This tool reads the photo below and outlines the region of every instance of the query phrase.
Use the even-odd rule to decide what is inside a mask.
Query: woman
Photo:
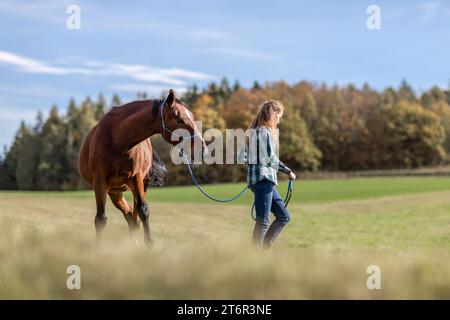
[[[277,191],[275,186],[278,184],[277,175],[278,170],[289,175],[289,179],[294,180],[296,177],[294,173],[277,158],[274,140],[278,142],[278,131],[277,127],[283,115],[284,108],[282,104],[275,100],[268,100],[261,105],[255,118],[249,127],[247,133],[246,153],[243,155],[248,165],[248,177],[247,181],[250,188],[254,192],[256,215],[256,221],[253,233],[253,243],[259,247],[269,248],[284,227],[290,221],[290,215],[286,207],[284,202]],[[273,212],[275,219],[269,228],[269,218],[270,212]]]

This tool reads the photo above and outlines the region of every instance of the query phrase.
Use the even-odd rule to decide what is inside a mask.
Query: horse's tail
[[[154,149],[152,152],[152,166],[150,175],[149,180],[149,184],[153,186],[157,186],[159,187],[164,185],[166,181],[167,175],[167,171],[166,167],[163,162],[158,155]]]

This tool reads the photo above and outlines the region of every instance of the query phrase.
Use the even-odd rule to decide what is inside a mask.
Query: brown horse
[[[152,178],[160,179],[156,173],[159,158],[153,150],[150,139],[152,135],[160,133],[165,140],[174,145],[178,143],[177,139],[171,138],[170,132],[178,128],[187,130],[192,143],[191,147],[195,148],[200,145],[202,149],[206,146],[195,124],[193,115],[188,109],[186,105],[177,98],[174,91],[170,90],[168,96],[163,100],[154,100],[136,101],[112,108],[87,135],[80,149],[79,160],[79,174],[94,188],[97,208],[95,219],[95,224],[97,239],[99,239],[102,230],[106,224],[107,218],[105,211],[106,195],[108,194],[112,202],[123,214],[129,226],[130,235],[139,228],[138,216],[142,222],[145,242],[150,244],[151,240],[149,221],[150,210],[146,200],[146,190]],[[131,190],[134,198],[133,210],[122,194],[127,190]]]

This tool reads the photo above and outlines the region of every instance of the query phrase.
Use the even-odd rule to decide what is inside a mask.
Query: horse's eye
[[[182,124],[183,122],[183,120],[181,118],[177,117],[175,119],[177,123]]]

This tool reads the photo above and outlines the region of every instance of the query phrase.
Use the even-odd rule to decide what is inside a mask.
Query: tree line
[[[198,120],[202,120],[203,129],[216,128],[225,132],[226,128],[247,128],[257,111],[258,106],[267,99],[279,99],[286,108],[280,127],[280,158],[289,166],[298,170],[355,170],[413,168],[448,163],[450,158],[450,91],[435,86],[417,96],[405,80],[396,88],[389,87],[381,91],[372,88],[366,84],[359,88],[351,84],[344,86],[319,84],[303,81],[290,85],[282,81],[262,84],[255,82],[251,88],[244,88],[237,81],[231,86],[226,78],[217,83],[213,82],[201,89],[194,85],[181,96]],[[0,158],[0,189],[37,190],[64,190],[83,189],[87,187],[78,175],[77,158],[79,149],[84,137],[92,126],[99,121],[110,105],[121,105],[120,99],[116,94],[109,105],[101,93],[95,101],[88,97],[78,105],[72,98],[65,114],[59,114],[57,106],[53,106],[47,118],[39,111],[34,124],[21,123],[13,142]],[[195,170],[201,182],[211,182],[245,181],[245,165],[198,165]],[[174,165],[170,160],[170,146],[156,135],[152,140],[153,145],[169,169],[168,184],[185,184],[191,182],[184,165]],[[147,99],[147,94],[140,92],[137,99]]]

